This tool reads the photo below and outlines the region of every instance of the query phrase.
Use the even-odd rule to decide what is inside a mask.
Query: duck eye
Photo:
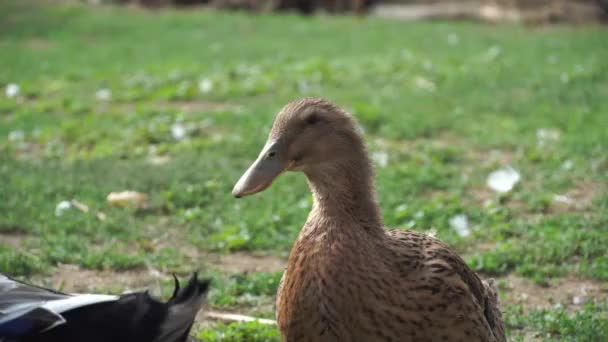
[[[319,120],[318,114],[314,113],[306,117],[306,122],[308,125],[312,125],[318,122]]]
[[[273,158],[276,154],[276,152],[274,151],[272,151],[268,153],[267,156],[269,158]]]

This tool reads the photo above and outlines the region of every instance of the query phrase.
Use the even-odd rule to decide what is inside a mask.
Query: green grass
[[[362,122],[372,153],[389,157],[386,167],[377,167],[377,185],[387,226],[437,231],[438,237],[461,251],[475,270],[500,277],[514,272],[544,285],[554,278],[568,276],[608,281],[608,154],[608,55],[603,28],[488,26],[469,23],[407,23],[369,18],[274,16],[167,10],[152,12],[120,8],[37,4],[33,1],[3,1],[0,8],[0,88],[15,82],[22,88],[18,99],[0,96],[0,271],[22,276],[50,274],[59,262],[91,269],[123,270],[150,267],[166,272],[184,273],[204,266],[204,252],[248,251],[285,257],[310,208],[310,198],[302,175],[286,174],[270,189],[253,199],[233,200],[229,190],[264,143],[274,113],[289,100],[304,96],[325,96],[352,111]],[[272,299],[280,273],[230,274],[207,267],[218,285],[209,299],[213,307],[272,317]],[[583,328],[590,341],[605,336],[605,307],[597,306],[571,316],[557,309],[533,316],[510,309],[510,330],[531,329],[554,338],[572,338]],[[494,195],[484,186],[488,173],[507,163],[519,170],[523,180],[508,195]],[[146,208],[112,207],[105,200],[110,191],[136,190],[150,195]],[[212,328],[200,333],[207,339],[239,340],[238,335],[259,333],[257,324]],[[449,225],[450,217],[466,214],[473,234],[462,238]],[[54,213],[59,202],[74,199],[89,206],[89,213],[71,209],[58,216]],[[185,129],[188,138],[176,141],[170,131],[176,123]],[[557,132],[558,140],[539,142],[538,130]],[[554,202],[554,195],[568,194],[576,204],[564,205]],[[97,100],[96,91],[111,89],[110,101]],[[261,341],[277,335],[266,327],[259,331]],[[211,82],[211,90],[202,93],[198,84]],[[18,238],[18,245],[3,242],[5,237]],[[149,161],[161,157],[169,161],[160,165]],[[547,321],[552,316],[564,327]]]
[[[211,329],[204,329],[196,336],[203,341],[215,342],[224,341],[240,341],[263,342],[276,342],[280,341],[280,337],[278,331],[271,326],[265,325],[255,322],[250,322],[246,323],[232,323],[228,325],[218,327]]]
[[[584,306],[581,310],[573,314],[570,314],[562,308],[558,307],[553,310],[536,310],[524,316],[521,307],[510,307],[504,318],[507,326],[512,329],[531,330],[535,331],[534,337],[540,340],[547,341],[559,340],[564,341],[596,341],[608,336],[608,305],[599,305],[589,304]],[[512,340],[521,341],[525,341],[525,336],[515,336]]]

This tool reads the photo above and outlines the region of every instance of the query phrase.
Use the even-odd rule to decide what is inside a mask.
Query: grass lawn
[[[0,271],[65,290],[118,292],[147,286],[164,295],[171,289],[170,272],[184,275],[196,268],[215,280],[209,308],[272,318],[274,294],[290,248],[312,203],[302,174],[286,174],[270,189],[255,197],[236,200],[229,194],[234,183],[260,150],[276,111],[289,100],[305,96],[324,96],[352,111],[362,123],[377,169],[377,185],[387,226],[424,231],[435,229],[438,237],[456,248],[477,272],[498,278],[510,339],[600,341],[608,337],[608,53],[605,28],[493,26],[464,23],[407,23],[369,18],[280,16],[169,10],[158,11],[77,5],[49,5],[45,2],[14,0],[0,2]],[[204,321],[193,333],[207,341],[277,341],[276,329],[254,323],[230,325]],[[497,194],[485,186],[489,172],[511,165],[522,177],[511,193]],[[105,200],[109,192],[135,190],[149,195],[145,206],[114,207]],[[470,234],[461,234],[449,225],[455,215],[466,215]],[[59,202],[73,200],[86,205],[88,210],[57,208]],[[19,84],[19,95],[10,98],[3,93],[10,83]]]

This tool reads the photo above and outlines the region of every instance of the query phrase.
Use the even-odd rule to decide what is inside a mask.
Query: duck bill
[[[288,163],[279,158],[279,153],[277,153],[277,144],[270,142],[269,141],[263,149],[258,158],[241,177],[232,190],[232,194],[237,198],[242,197],[260,192],[268,188],[279,175],[288,168]],[[275,151],[273,157],[269,157],[269,152]]]

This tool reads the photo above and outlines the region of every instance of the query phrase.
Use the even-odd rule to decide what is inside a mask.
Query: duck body
[[[453,250],[435,238],[418,232],[384,228],[376,198],[372,168],[364,142],[355,120],[351,115],[326,100],[310,98],[293,102],[284,107],[275,119],[268,141],[255,163],[246,171],[232,191],[237,198],[265,190],[284,171],[299,171],[305,174],[313,199],[313,207],[291,251],[288,264],[277,294],[277,321],[284,341],[475,341],[502,342],[506,340],[495,287],[492,282],[484,283]]]
[[[0,342],[70,342],[75,341],[100,342],[104,341],[117,342],[129,341],[138,342],[177,342],[186,341],[195,317],[206,297],[209,281],[199,281],[195,273],[184,288],[180,288],[177,278],[173,296],[165,304],[152,297],[146,292],[131,293],[119,296],[90,294],[80,295],[72,295],[24,283],[0,274]]]
[[[333,233],[321,233],[325,228],[306,225],[293,248],[277,299],[277,319],[284,341],[505,341],[494,335],[494,330],[503,330],[501,324],[491,308],[486,316],[486,306],[494,305],[489,295],[487,286],[472,272],[468,271],[464,262],[439,241],[425,234],[409,231],[387,230],[381,234],[358,233],[358,238],[349,239],[337,238]]]

